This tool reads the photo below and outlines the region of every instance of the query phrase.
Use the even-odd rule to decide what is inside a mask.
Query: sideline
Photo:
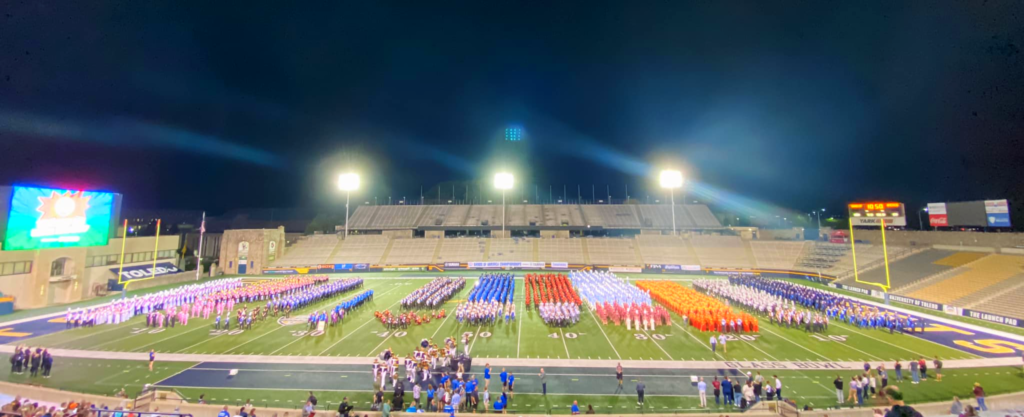
[[[699,369],[801,370],[862,370],[864,362],[838,361],[702,361],[670,360],[621,360],[622,366],[629,368]],[[160,361],[181,362],[209,362],[281,364],[326,364],[371,365],[374,357],[296,356],[285,356],[163,353],[160,357]],[[521,366],[562,368],[566,367],[587,368],[614,368],[620,360],[609,360],[486,358],[492,366]],[[88,359],[148,361],[148,352],[124,352],[94,351],[67,349],[52,349],[53,356]],[[1020,367],[1020,357],[1014,357],[963,359],[944,361],[944,368],[949,369],[994,367],[1007,366]],[[0,353],[13,353],[15,346],[7,345],[0,345]],[[872,367],[882,364],[888,364],[888,361],[871,361]]]

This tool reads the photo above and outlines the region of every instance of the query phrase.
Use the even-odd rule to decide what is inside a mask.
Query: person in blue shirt
[[[506,368],[502,368],[502,371],[499,376],[502,384],[502,390],[503,394],[505,392],[507,388],[508,374],[505,369]]]
[[[427,400],[428,398],[427,409],[429,411],[433,411],[433,401],[435,392],[434,388],[432,384],[428,384],[427,393]]]
[[[148,368],[149,366],[149,371],[153,372],[153,367],[155,360],[155,354],[154,350],[150,349],[152,350],[149,353],[149,363]]]
[[[726,404],[731,404],[734,397],[733,394],[733,386],[731,382],[727,376],[721,383],[724,398]]]
[[[572,405],[571,408],[571,414],[574,415],[578,415],[580,412],[579,407],[577,401],[574,400]]]
[[[508,379],[508,387],[509,397],[513,398],[514,400],[514,382],[515,378],[513,374],[509,372]]]
[[[229,411],[227,406],[224,406],[222,410],[218,413],[217,417],[231,417],[231,415]]]
[[[486,365],[485,363],[484,374],[484,381],[485,379],[484,385],[485,383],[484,389],[487,390],[489,389],[490,371],[490,366],[488,362]]]

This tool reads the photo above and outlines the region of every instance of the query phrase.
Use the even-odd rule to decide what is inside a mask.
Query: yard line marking
[[[173,335],[159,340],[154,342],[133,348],[131,351],[136,351],[136,349],[141,349],[137,351],[144,351],[146,347],[174,338],[183,336],[190,333],[197,331],[195,330],[209,329],[205,326],[200,326],[196,328],[177,335]]]
[[[561,335],[560,339],[563,343],[567,356],[567,359],[571,359],[571,355],[569,353],[565,339],[564,332],[563,332],[561,327],[559,327],[559,331]]]
[[[473,339],[471,343],[469,348],[469,352],[472,353],[473,347],[474,345],[475,347],[475,343],[478,338],[482,325],[478,325],[478,328],[474,334]]]
[[[697,340],[700,345],[703,345],[703,343],[688,331],[684,328],[674,321],[673,320],[673,325],[674,325],[684,332],[686,334],[695,340]],[[723,359],[723,361],[727,359],[722,355],[716,351],[713,354]]]
[[[802,345],[797,343],[792,340],[772,331],[766,326],[760,328],[765,330],[785,340],[790,343],[803,349],[828,361],[831,359],[805,347]]]
[[[522,307],[520,311],[521,311],[523,315],[519,320],[519,324],[517,334],[517,358],[521,357],[520,356],[521,343],[522,325],[523,320],[522,319],[526,315],[524,302],[521,298],[520,303]],[[525,287],[526,285],[524,276],[524,298],[525,296]]]
[[[318,355],[322,355],[331,349],[339,343],[347,338],[353,334],[358,330],[367,324],[368,324],[376,319],[375,317],[371,316],[369,320],[362,325],[350,332],[340,339],[326,348],[326,349],[319,353]],[[392,289],[380,294],[381,295],[385,294],[401,287],[401,283],[399,285]],[[400,299],[395,304],[399,303],[402,300]],[[392,308],[389,305],[388,309]]]
[[[621,359],[621,355],[617,351],[614,345],[610,340],[603,328],[599,320],[597,320],[596,315],[594,315],[593,311],[587,308],[591,315],[594,319],[596,324],[601,332],[608,343],[612,348],[618,358]]]
[[[109,332],[115,330],[119,330],[124,328],[118,325],[114,325],[112,328],[96,333],[88,333],[82,336],[67,340],[60,343],[56,344],[57,347],[63,347],[75,341],[85,338]],[[21,342],[28,341],[34,338],[22,339]],[[123,322],[125,323],[120,324],[127,324],[127,322]]]
[[[755,349],[762,353],[766,355],[774,361],[778,361],[778,359],[772,355],[765,351],[757,347],[754,343],[749,341],[743,340],[746,343]],[[822,387],[829,392],[833,392],[832,389],[819,381],[815,381],[818,385]],[[798,372],[802,375],[808,379],[811,379],[803,372]],[[772,385],[773,381],[769,380],[765,381]],[[795,391],[792,392],[795,393]]]

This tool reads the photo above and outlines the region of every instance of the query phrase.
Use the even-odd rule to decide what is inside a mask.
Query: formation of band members
[[[762,307],[773,322],[790,324],[801,323],[806,327],[809,313],[805,311],[802,315],[796,311],[796,306],[801,306],[821,316],[821,320],[826,327],[829,320],[839,320],[861,328],[887,330],[891,333],[898,332],[913,332],[919,328],[923,333],[925,323],[923,319],[897,313],[860,302],[854,299],[818,289],[803,286],[784,281],[758,277],[730,276],[728,282],[732,285],[750,288],[789,302],[789,308],[780,303],[775,309],[768,306],[755,306],[759,311]],[[811,317],[811,325],[813,328],[813,317]]]
[[[653,304],[649,293],[620,279],[613,272],[579,271],[573,271],[570,275],[571,281],[588,306],[593,310],[600,321],[604,324],[625,325],[629,330],[636,329],[654,330],[658,325],[671,325],[671,317],[668,311],[662,306]]]
[[[209,295],[236,288],[245,285],[239,278],[217,280],[199,284],[191,284],[180,287],[128,298],[117,299],[103,306],[81,309],[68,309],[65,315],[65,322],[67,328],[108,324],[119,324],[125,322],[138,315],[147,315],[154,311],[186,304],[190,304],[202,299]]]
[[[334,327],[343,321],[346,314],[357,309],[366,303],[372,301],[374,292],[373,290],[366,290],[348,299],[344,300],[332,309],[321,311],[315,311],[309,315],[308,323],[310,329],[319,329],[321,322],[326,326]],[[363,281],[360,277],[352,280],[357,282],[350,283],[348,289],[341,291],[343,292],[352,289],[362,287]]]
[[[672,281],[637,281],[636,286],[649,292],[653,300],[657,301],[670,310],[681,316],[684,323],[692,326],[700,331],[729,332],[758,332],[758,320],[753,316],[745,312],[737,312],[718,299]]]
[[[583,302],[566,275],[562,274],[549,274],[525,274],[525,304],[527,308],[535,307],[542,320],[550,326],[570,326],[579,322],[581,314],[580,306]]]
[[[404,329],[411,325],[419,325],[428,324],[433,320],[444,319],[446,316],[446,310],[442,308],[437,310],[422,312],[408,311],[395,314],[388,310],[374,312],[375,316],[386,329]]]
[[[436,309],[440,307],[450,299],[453,295],[462,290],[465,286],[465,278],[461,277],[456,278],[448,277],[437,277],[425,285],[417,289],[401,300],[401,305],[403,309],[423,308]]]
[[[360,287],[364,284],[362,278],[352,278],[329,281],[326,276],[316,277],[311,281],[305,282],[294,281],[295,285],[282,292],[273,292],[251,299],[251,303],[259,303],[266,301],[263,306],[246,304],[234,311],[234,321],[230,309],[222,315],[218,314],[214,319],[214,328],[218,330],[222,329],[229,330],[234,326],[239,329],[251,329],[253,325],[266,321],[270,318],[277,318],[278,316],[289,317],[293,311],[325,300]],[[315,311],[311,314],[311,318],[323,315],[327,319],[326,312]]]
[[[467,323],[481,325],[498,323],[503,317],[507,324],[515,319],[514,293],[515,289],[515,275],[511,273],[485,273],[479,278],[467,297],[467,302],[459,304],[455,311],[455,318],[460,323]]]

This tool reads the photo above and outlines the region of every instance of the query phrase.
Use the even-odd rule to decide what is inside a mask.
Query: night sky
[[[908,212],[930,201],[1007,198],[1020,210],[1024,168],[1024,1],[666,2],[332,2],[327,9],[291,2],[258,2],[283,8],[256,7],[250,2],[11,2],[0,5],[0,184],[23,183],[112,190],[125,194],[125,208],[205,209],[214,212],[246,207],[330,207],[342,198],[331,183],[339,171],[356,166],[368,187],[358,198],[413,196],[437,183],[489,177],[502,129],[512,125],[525,129],[530,176],[541,188],[596,184],[621,199],[627,184],[635,197],[654,187],[651,174],[668,162],[683,167],[695,185],[746,204],[809,210],[864,199],[892,199],[908,203]]]

